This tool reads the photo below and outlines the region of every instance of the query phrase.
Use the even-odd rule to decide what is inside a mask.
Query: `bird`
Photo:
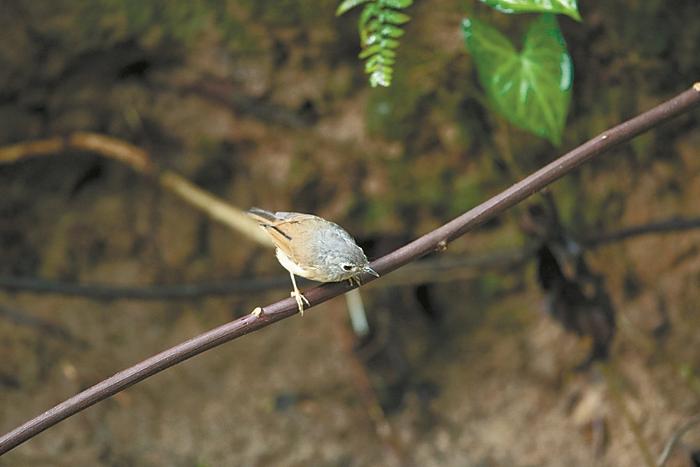
[[[347,280],[353,285],[361,285],[361,276],[364,272],[379,278],[378,273],[370,267],[369,262],[364,252],[349,233],[337,224],[315,215],[295,212],[273,212],[254,207],[247,212],[269,236],[276,249],[275,254],[279,262],[290,274],[293,287],[291,294],[298,306],[299,313],[303,316],[304,304],[309,305],[308,301],[299,290],[296,283],[295,275],[319,282],[339,282]],[[263,311],[257,307],[252,313],[258,315]]]

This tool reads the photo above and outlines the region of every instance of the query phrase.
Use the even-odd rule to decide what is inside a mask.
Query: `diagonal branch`
[[[444,250],[449,242],[497,215],[553,182],[595,156],[697,106],[700,102],[700,81],[690,89],[648,111],[597,136],[454,220],[373,262],[370,266],[382,275],[386,274],[430,252]],[[18,427],[0,438],[0,454],[5,453],[50,427],[96,403],[109,397],[159,372],[212,348],[291,316],[297,313],[297,305],[293,299],[289,298],[267,306],[259,317],[248,315],[213,329],[151,357],[87,389]],[[312,307],[352,289],[347,283],[328,283],[304,292]],[[374,279],[370,276],[362,278],[367,282]]]
[[[0,164],[14,163],[29,157],[50,157],[68,150],[89,151],[125,164],[144,176],[152,178],[169,191],[215,220],[265,246],[272,247],[269,238],[245,212],[215,197],[191,183],[176,173],[168,170],[159,171],[146,151],[116,138],[95,133],[85,132],[77,132],[63,137],[55,137],[44,140],[20,143],[0,148]]]

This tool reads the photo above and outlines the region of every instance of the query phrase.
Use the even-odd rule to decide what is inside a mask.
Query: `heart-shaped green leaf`
[[[565,14],[578,21],[581,20],[577,5],[577,0],[480,0],[484,3],[499,11],[506,13],[520,13],[537,12],[546,13]]]
[[[480,81],[494,107],[514,124],[548,140],[557,146],[560,142],[570,101],[573,76],[573,66],[555,16],[546,14],[536,19],[526,32],[522,51],[518,52],[507,38],[495,29],[481,22],[471,19],[465,19],[462,25],[466,44],[474,59]]]

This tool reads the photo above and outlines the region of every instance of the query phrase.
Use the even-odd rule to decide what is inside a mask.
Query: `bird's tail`
[[[256,207],[252,207],[247,211],[249,215],[253,218],[258,222],[262,224],[267,224],[274,221],[279,220],[275,213],[261,209]]]

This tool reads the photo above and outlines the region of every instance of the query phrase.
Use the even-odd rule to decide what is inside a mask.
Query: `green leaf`
[[[395,26],[389,25],[387,25],[382,28],[381,27],[380,33],[385,36],[393,38],[399,38],[404,35],[404,31],[403,30]]]
[[[377,16],[380,11],[376,3],[368,3],[364,8],[359,18],[358,23],[358,27],[361,31],[367,29],[367,26],[370,21]]]
[[[343,0],[336,10],[336,16],[339,16],[358,6],[371,0]]]
[[[379,30],[382,26],[378,19],[373,19],[366,23],[365,30],[369,33],[380,32]]]
[[[382,86],[383,87],[387,87],[390,85],[393,72],[391,68],[385,68],[372,72],[369,79],[372,87]]]
[[[569,16],[577,21],[582,21],[577,6],[577,0],[480,0],[484,3],[499,11],[506,13],[525,13],[534,12],[547,13],[564,14]]]
[[[381,55],[374,55],[367,60],[365,64],[365,70],[368,72],[374,71],[382,67],[389,67],[395,63],[395,58],[389,57],[385,57]]]
[[[403,9],[407,8],[412,5],[413,1],[414,0],[383,0],[384,5],[385,5],[391,8],[398,9]]]
[[[383,23],[390,23],[396,25],[404,24],[410,20],[409,16],[403,13],[397,11],[389,10],[384,10],[380,15],[380,21]]]
[[[398,48],[399,44],[397,40],[389,38],[385,38],[387,39],[382,39],[379,43],[381,47],[386,48],[393,49]]]
[[[380,53],[382,50],[382,48],[380,44],[375,44],[370,46],[363,49],[358,56],[360,59],[364,59]]]
[[[530,26],[524,37],[524,47],[519,53],[509,41],[495,29],[481,22],[471,19],[464,19],[462,26],[467,47],[473,56],[481,84],[494,107],[512,123],[537,135],[546,138],[556,145],[560,143],[570,101],[573,76],[573,66],[555,17],[551,15],[540,15]]]

